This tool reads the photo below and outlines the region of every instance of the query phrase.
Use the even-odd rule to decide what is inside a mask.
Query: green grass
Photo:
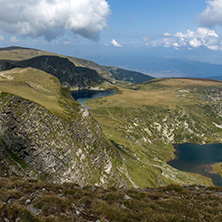
[[[13,160],[17,163],[22,166],[22,168],[26,169],[31,167],[23,161],[14,154],[11,150],[7,149],[6,150],[7,152]]]
[[[97,221],[137,222],[172,221],[182,222],[189,221],[197,222],[202,221],[222,221],[221,206],[222,197],[221,196],[222,188],[216,187],[200,187],[196,186],[182,187],[174,184],[156,189],[117,189],[112,187],[105,189],[98,187],[93,187],[89,186],[81,188],[75,184],[68,183],[60,185],[48,183],[34,179],[30,179],[26,180],[13,177],[14,178],[0,178],[0,217],[14,222],[19,217],[20,221],[35,222],[44,222],[48,221],[52,222]],[[130,199],[123,198],[127,195]]]
[[[198,175],[177,171],[164,164],[174,156],[173,143],[196,142],[194,143],[213,142],[221,142],[222,130],[216,127],[212,122],[216,120],[218,125],[222,124],[222,119],[213,111],[219,109],[220,101],[216,102],[210,99],[216,96],[205,91],[211,88],[219,90],[222,86],[222,82],[187,79],[157,79],[146,83],[134,86],[126,85],[122,88],[117,88],[118,93],[108,97],[88,101],[86,105],[93,107],[90,111],[94,118],[98,120],[107,138],[119,146],[119,152],[126,167],[125,170],[119,169],[122,176],[131,180],[133,185],[143,187],[148,186],[158,186],[171,183],[192,183],[212,184],[208,179]],[[0,91],[10,93],[35,102],[43,106],[52,112],[57,113],[71,119],[75,112],[70,112],[70,110],[78,111],[79,108],[78,103],[71,99],[68,89],[65,89],[60,86],[57,79],[40,71],[33,69],[15,69],[11,71],[1,72],[0,77]],[[54,55],[56,54],[35,50],[17,50],[8,51],[0,51],[0,58],[6,59],[19,60],[26,59],[40,55]],[[104,74],[100,67],[95,63],[72,57],[68,58],[77,65],[93,68]]]
[[[6,50],[0,51],[0,60],[25,60],[39,56],[47,55],[52,56],[58,56],[69,59],[72,62],[77,66],[89,68],[96,70],[101,76],[107,77],[109,78],[109,75],[107,76],[107,71],[104,69],[99,65],[95,63],[84,59],[73,57],[67,56],[45,51],[33,49],[16,49],[12,50]]]
[[[217,163],[213,165],[213,172],[221,175],[222,177],[222,163]]]
[[[119,88],[119,93],[107,97],[86,101],[86,105],[92,107],[90,111],[94,118],[98,120],[106,136],[121,147],[120,152],[125,161],[129,176],[133,183],[140,187],[149,186],[158,186],[171,183],[179,183],[177,184],[189,183],[212,184],[210,180],[199,175],[178,171],[166,165],[166,162],[174,157],[173,143],[183,143],[187,142],[200,143],[209,143],[222,142],[221,136],[222,130],[212,123],[216,121],[218,125],[222,125],[222,119],[216,110],[220,109],[221,100],[215,92],[219,92],[222,88],[222,83],[218,81],[191,79],[159,79],[138,85],[137,90],[123,88]],[[217,96],[220,100],[214,100]]]
[[[66,113],[66,106],[77,106],[78,103],[74,101],[70,95],[69,90],[64,89],[59,83],[59,82],[55,77],[37,69],[29,68],[23,69],[18,68],[8,71],[4,71],[0,73],[0,91],[10,93],[21,97],[25,99],[30,100],[39,104],[43,106],[47,109],[54,112],[61,113]]]

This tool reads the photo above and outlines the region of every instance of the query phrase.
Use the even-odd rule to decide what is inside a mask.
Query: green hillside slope
[[[81,185],[94,184],[105,186],[126,186],[130,183],[125,175],[125,171],[121,169],[125,166],[120,157],[115,147],[111,142],[107,140],[97,123],[86,109],[82,108],[78,102],[74,101],[69,91],[61,86],[56,78],[39,70],[28,68],[26,69],[14,69],[10,71],[0,72],[0,148],[1,168],[5,169],[7,175],[15,175],[23,177],[36,177],[41,179],[60,183],[65,182],[75,182]]]
[[[139,187],[156,187],[166,185],[171,183],[212,185],[211,179],[196,174],[179,171],[167,165],[167,161],[171,160],[174,156],[173,144],[189,142],[198,143],[212,143],[221,142],[222,127],[221,99],[222,83],[218,81],[195,79],[155,79],[142,84],[120,87],[119,82],[110,82],[95,70],[91,71],[87,77],[93,73],[106,82],[110,86],[115,87],[116,94],[111,96],[88,101],[86,105],[93,107],[88,111],[82,108],[79,103],[73,100],[68,89],[61,86],[55,77],[33,68],[19,68],[13,69],[14,66],[28,67],[32,66],[43,70],[57,76],[63,85],[72,88],[70,84],[74,80],[78,85],[80,80],[73,78],[72,69],[88,71],[88,68],[77,67],[70,60],[55,56],[39,56],[31,59],[19,61],[1,61],[1,68],[13,70],[0,72],[0,83],[1,99],[0,108],[2,117],[0,121],[1,127],[1,146],[3,151],[2,155],[20,164],[20,172],[16,171],[13,167],[8,170],[18,175],[34,175],[52,180],[61,182],[60,178],[77,182],[83,185],[88,183],[92,184]],[[21,50],[25,58],[39,50],[13,48],[0,51],[12,57],[17,50]],[[84,75],[79,77],[82,83],[85,81],[85,86],[92,87]],[[48,158],[48,151],[51,155],[53,146],[53,157]],[[40,150],[40,155],[35,156],[36,150]],[[103,80],[97,85],[103,87]],[[100,126],[94,120],[91,115],[99,122]],[[44,160],[50,166],[48,170]],[[24,127],[29,127],[26,131]],[[48,147],[44,151],[43,147]]]
[[[1,70],[9,70],[16,67],[26,68],[30,67],[38,69],[46,72],[58,78],[62,85],[67,87],[71,90],[87,89],[91,89],[96,88],[96,89],[109,87],[110,83],[107,80],[100,76],[95,70],[83,67],[77,67],[70,61],[66,58],[64,58],[57,56],[39,56],[26,60],[18,61],[4,60],[0,60],[0,66]]]
[[[150,185],[148,186],[164,185],[171,182],[176,183],[204,183],[203,178],[199,178],[193,175],[178,171],[170,167],[166,162],[174,157],[174,150],[172,144],[190,142],[203,144],[204,143],[218,143],[222,142],[222,130],[220,126],[222,125],[221,105],[222,98],[221,94],[222,90],[222,82],[193,79],[158,79],[139,85],[137,89],[127,89],[119,88],[120,92],[112,96],[87,101],[86,105],[92,107],[90,111],[94,117],[98,120],[106,136],[117,144],[125,158],[131,179],[136,185],[141,186]]]
[[[24,180],[17,178],[0,178],[0,217],[2,221],[47,222],[76,222],[99,221],[136,222],[146,221],[153,222],[167,222],[171,221],[180,222],[190,221],[194,222],[207,221],[213,221],[217,222],[222,221],[221,208],[222,194],[222,188],[195,186],[190,186],[182,187],[173,185],[156,189],[146,188],[148,189],[114,189],[116,188],[105,189],[94,186],[89,186],[82,188],[75,184],[70,183],[66,183],[62,185],[48,183],[40,181],[34,179]]]
[[[102,66],[111,73],[112,73],[113,78],[117,80],[130,82],[133,83],[138,84],[154,79],[154,78],[148,75],[146,75],[142,73],[119,68],[118,67],[106,66]]]
[[[127,81],[133,83],[140,83],[151,79],[154,77],[147,76],[143,74],[139,73],[132,72],[130,71],[117,68],[113,68],[101,66],[98,64],[94,62],[87,60],[79,58],[69,56],[61,55],[53,53],[40,50],[26,48],[16,47],[9,47],[7,48],[0,48],[0,60],[18,60],[16,61],[27,60],[35,57],[42,56],[58,56],[64,58],[66,58],[74,64],[75,66],[80,67],[89,68],[87,69],[95,70],[100,76],[100,77],[105,79],[109,82],[111,83],[115,83],[119,81]]]

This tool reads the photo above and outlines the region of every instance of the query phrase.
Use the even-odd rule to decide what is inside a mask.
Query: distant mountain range
[[[203,62],[191,61],[183,59],[171,58],[167,58],[147,56],[140,56],[142,57],[136,56],[132,57],[132,56],[126,57],[128,56],[122,57],[116,57],[115,60],[112,58],[105,58],[103,62],[104,64],[113,65],[126,69],[132,70],[136,70],[140,72],[146,73],[148,75],[153,76],[157,78],[174,77],[184,77],[203,78],[207,78],[222,79],[222,65],[216,64],[205,63]]]
[[[222,65],[218,65],[214,64],[198,62],[186,60],[178,59],[156,58],[149,58],[148,60],[144,61],[144,63],[141,68],[147,71],[145,72],[156,77],[184,77],[203,78],[210,78],[219,79],[222,74]]]

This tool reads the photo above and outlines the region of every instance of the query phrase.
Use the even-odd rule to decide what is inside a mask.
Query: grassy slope
[[[135,84],[139,84],[150,80],[155,79],[152,77],[147,75],[140,72],[134,71],[123,69],[117,67],[109,66],[103,66],[105,69],[112,73],[113,77],[117,80],[119,80],[131,82]]]
[[[209,188],[195,186],[187,187],[180,187],[175,185],[157,189],[150,189],[138,190],[134,189],[124,190],[118,190],[114,188],[104,189],[97,187],[87,187],[81,188],[74,184],[68,183],[61,185],[48,183],[40,181],[34,179],[24,180],[17,178],[0,178],[0,215],[1,221],[46,222],[76,222],[95,221],[142,222],[164,222],[175,221],[180,222],[191,221],[195,222],[204,221],[222,221],[221,208],[222,197],[221,196],[222,188],[209,187]]]
[[[36,69],[30,68],[23,69],[19,68],[12,69],[14,70],[0,72],[0,95],[3,99],[0,108],[6,103],[8,103],[8,93],[34,102],[46,108],[47,110],[61,118],[61,122],[56,121],[53,114],[51,120],[50,114],[45,116],[46,112],[42,113],[42,109],[35,109],[36,112],[42,116],[36,121],[40,127],[31,129],[27,138],[27,143],[33,139],[33,134],[35,134],[35,139],[48,142],[51,146],[50,148],[62,149],[65,151],[61,155],[65,156],[67,149],[72,148],[73,144],[77,147],[80,154],[72,154],[73,150],[70,149],[70,158],[65,159],[64,164],[64,170],[70,163],[65,161],[75,160],[78,164],[78,160],[83,157],[78,167],[84,172],[80,172],[78,168],[74,169],[78,171],[82,178],[88,178],[88,167],[95,171],[89,175],[93,177],[89,183],[92,184],[96,183],[101,184],[102,179],[106,180],[108,176],[103,174],[105,167],[108,168],[106,162],[108,158],[111,164],[111,170],[116,170],[117,166],[122,166],[122,161],[119,157],[119,155],[114,146],[104,137],[95,120],[88,115],[88,111],[86,117],[83,116],[83,110],[80,112],[81,107],[79,103],[73,99],[68,89],[61,86],[57,78],[42,71]],[[11,153],[10,154],[13,160],[24,168],[26,168],[25,162],[21,160]],[[88,159],[94,155],[98,158],[92,158],[98,160],[96,167],[94,167],[92,162],[87,163]],[[23,105],[25,120],[27,116],[30,118],[29,111],[26,106]],[[20,115],[21,107],[15,107],[15,111]],[[8,159],[0,160],[2,162],[8,164]],[[20,128],[25,128],[22,121],[17,124],[22,124]],[[0,171],[4,171],[4,167],[2,166]],[[49,130],[43,133],[42,129]],[[70,130],[70,125],[75,126]],[[0,137],[0,142],[4,142]],[[104,160],[104,170],[102,166]],[[111,180],[115,177],[110,176]],[[49,156],[55,155],[50,153]],[[120,180],[117,179],[114,183]],[[96,139],[94,142],[94,136]]]
[[[111,74],[104,68],[99,65],[98,64],[84,59],[68,56],[62,55],[58,55],[58,54],[40,50],[33,49],[17,48],[16,48],[12,50],[8,50],[6,47],[6,50],[0,50],[0,60],[24,60],[32,58],[37,56],[48,55],[60,56],[66,58],[67,58],[77,66],[79,66],[93,69],[97,71],[100,75],[108,79],[108,80],[112,80]]]
[[[137,83],[144,82],[154,78],[141,73],[122,69],[115,67],[109,67],[101,66],[98,64],[94,62],[87,60],[75,57],[67,56],[40,50],[24,48],[14,47],[11,48],[6,48],[2,50],[0,50],[0,60],[24,60],[32,58],[38,56],[47,55],[51,55],[63,57],[68,59],[72,62],[77,66],[84,67],[96,70],[99,74],[101,76],[105,78],[109,81],[118,84],[123,85],[127,84],[126,85],[130,82]],[[125,81],[129,81],[129,82],[125,82]]]
[[[203,82],[192,81],[186,82],[180,81],[175,84],[174,80],[158,83],[158,80],[153,80],[150,84],[146,84],[139,86],[140,90],[120,89],[121,94],[117,94],[111,97],[99,99],[95,101],[91,101],[90,105],[96,108],[91,111],[100,122],[106,135],[113,141],[118,144],[121,151],[126,161],[126,166],[130,171],[130,175],[125,176],[137,183],[133,185],[145,186],[150,185],[150,186],[163,185],[172,182],[179,182],[177,183],[189,182],[193,183],[197,182],[209,184],[209,181],[201,177],[191,174],[176,171],[165,164],[165,162],[173,157],[173,152],[172,141],[166,141],[166,138],[163,139],[163,134],[167,134],[164,137],[170,137],[171,132],[166,128],[164,132],[151,132],[152,136],[149,136],[150,132],[149,128],[150,118],[158,120],[164,116],[165,112],[171,116],[180,115],[181,110],[177,109],[178,105],[190,114],[190,105],[194,108],[195,99],[189,97],[187,93],[183,95],[186,99],[180,98],[183,93],[178,93],[179,89],[189,87],[193,84],[193,89],[197,83],[198,87],[203,87]],[[59,112],[64,112],[64,102],[67,103],[63,98],[62,104],[57,98],[61,97],[61,92],[57,91],[58,95],[54,97],[49,93],[35,86],[39,84],[34,81],[34,87],[26,83],[17,83],[20,81],[14,81],[9,84],[16,84],[16,88],[19,86],[21,90],[16,91],[15,87],[11,87],[10,92],[16,94],[23,96],[28,99],[33,100],[49,109]],[[22,60],[41,55],[54,55],[56,54],[37,50],[27,49],[17,49],[8,51],[0,51],[0,59]],[[71,57],[67,57],[77,65],[94,68],[105,75],[104,71],[95,63],[82,59]],[[183,140],[178,131],[174,137],[180,137],[175,140],[180,142],[191,141],[202,143],[203,139],[202,135],[194,139],[190,137],[190,134],[183,134],[185,140]],[[218,140],[213,133],[212,136],[208,135],[204,138],[210,142]],[[141,117],[141,113],[146,114],[143,120],[145,124],[142,125],[137,123]],[[205,87],[215,86],[215,82],[208,83],[204,82]],[[0,87],[8,88],[6,78]],[[194,113],[202,112],[203,110],[196,106],[195,107]],[[214,127],[208,117],[205,124],[210,124],[210,128]],[[222,133],[215,129],[215,133],[222,135]],[[205,116],[194,116],[201,119]],[[190,118],[190,115],[183,118]],[[125,173],[125,168],[121,170]],[[155,127],[159,127],[157,124]]]
[[[7,50],[7,47],[5,50],[1,50],[0,53],[0,59],[3,60],[23,60],[31,58],[42,55],[56,55],[53,53],[47,52],[39,50],[31,49],[18,48],[11,50]]]
[[[4,50],[0,51],[0,59],[3,60],[24,60],[32,58],[37,56],[46,55],[58,55],[58,54],[45,51],[41,50],[32,49],[16,48],[17,49],[9,50]],[[90,64],[91,62],[80,58],[70,57],[69,56],[59,55],[63,57],[72,59],[72,61],[76,63],[77,66],[81,66],[84,64]],[[96,64],[95,65],[96,67]]]
[[[222,130],[214,125],[222,125],[222,119],[218,112],[221,102],[220,92],[222,89],[222,82],[190,79],[161,79],[155,80],[139,85],[137,90],[125,89],[120,89],[120,93],[108,97],[87,101],[86,105],[92,107],[91,113],[99,122],[108,138],[118,144],[130,173],[129,176],[135,184],[142,187],[148,184],[152,186],[163,185],[171,182],[178,183],[198,183],[205,184],[210,182],[206,179],[201,176],[178,171],[166,165],[166,161],[172,159],[174,155],[173,143],[182,143],[186,142],[205,143],[221,142]]]
[[[222,177],[222,163],[217,163],[213,165],[213,172],[221,175]]]
[[[58,113],[62,114],[67,112],[66,106],[70,105],[79,106],[78,102],[72,99],[72,97],[68,98],[65,94],[66,89],[62,88],[57,78],[37,69],[29,68],[23,69],[17,68],[12,70],[0,72],[0,91],[9,93],[17,95],[21,97],[35,102],[43,106],[49,110]]]

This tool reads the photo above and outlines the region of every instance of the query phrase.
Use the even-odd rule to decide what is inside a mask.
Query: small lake
[[[82,106],[88,109],[92,108],[90,107],[88,107],[83,104],[88,100],[102,97],[112,95],[116,93],[111,91],[106,91],[90,90],[80,90],[78,91],[72,91],[71,93],[74,99],[78,101]]]
[[[186,143],[188,144],[178,144],[173,146],[176,150],[175,154],[176,158],[175,159],[168,162],[168,164],[177,169],[183,171],[191,172],[200,174],[206,177],[212,178],[211,179],[215,186],[222,186],[222,179],[220,175],[218,174],[211,173],[212,171],[212,166],[213,164],[218,162],[222,162],[222,144],[217,144],[201,145]]]

